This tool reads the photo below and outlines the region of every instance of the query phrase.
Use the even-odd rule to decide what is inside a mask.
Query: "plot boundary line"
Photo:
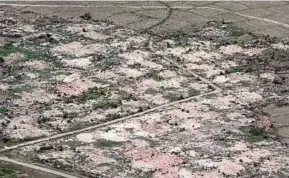
[[[14,164],[25,167],[44,172],[58,176],[60,176],[66,178],[80,178],[72,175],[67,174],[63,172],[58,171],[51,169],[39,166],[27,163],[26,163],[16,160],[5,157],[0,157],[0,161],[3,161],[9,163]]]

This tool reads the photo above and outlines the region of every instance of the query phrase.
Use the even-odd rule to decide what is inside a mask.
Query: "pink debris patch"
[[[265,118],[256,118],[253,122],[252,120],[252,124],[257,127],[266,130],[264,131],[268,131],[271,130],[274,126],[273,124],[269,119]]]
[[[179,176],[179,170],[177,166],[182,163],[183,163],[183,159],[175,155],[170,155],[158,152],[159,151],[149,148],[138,148],[125,152],[125,155],[128,156],[133,157],[133,167],[144,169],[147,169],[155,171],[153,175],[154,178],[178,178]]]
[[[8,85],[4,84],[0,84],[0,91],[5,91],[10,87]]]
[[[88,89],[89,88],[93,86],[90,83],[84,82],[80,80],[76,80],[70,83],[57,86],[57,88],[60,92],[65,94],[69,96],[78,96]]]
[[[218,166],[220,172],[221,172],[227,175],[236,175],[240,172],[246,169],[242,166],[238,164],[228,160],[223,160]]]

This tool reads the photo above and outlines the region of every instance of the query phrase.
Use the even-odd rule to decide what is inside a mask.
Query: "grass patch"
[[[107,57],[108,58],[105,58],[101,64],[101,71],[104,71],[109,70],[116,66],[118,66],[122,63],[118,60],[120,59],[111,58]]]
[[[18,51],[18,48],[13,45],[14,44],[8,43],[10,44],[7,44],[2,47],[0,47],[0,56],[3,57],[7,56],[12,53],[14,53]]]
[[[23,54],[26,59],[44,60],[51,59],[53,58],[53,55],[48,51],[44,51],[38,50],[40,51],[33,51],[25,50],[24,49]]]
[[[246,127],[242,127],[241,129],[245,134],[244,139],[249,142],[251,143],[258,142],[268,139],[270,137],[268,133],[266,132],[264,128],[260,128],[256,126],[252,125]]]
[[[90,13],[86,13],[82,15],[79,17],[85,20],[89,20],[93,18],[91,17]]]
[[[121,118],[121,115],[117,113],[110,113],[106,115],[106,119],[109,120],[113,120]]]
[[[232,27],[227,30],[229,30],[229,34],[234,37],[239,37],[245,35],[247,32],[244,30],[236,27]]]
[[[93,87],[95,88],[90,88],[82,94],[82,95],[79,100],[81,102],[85,102],[89,100],[97,100],[101,98],[106,98],[110,96],[112,94],[106,90],[101,88]]]
[[[0,47],[0,63],[6,62],[4,61],[4,57],[9,55],[10,54],[14,53],[18,51],[18,48],[13,45],[14,44],[8,43],[10,44],[7,44],[2,47]]]
[[[166,99],[167,97],[171,102],[181,100],[185,98],[184,95],[180,94],[173,93],[169,93],[166,95]]]
[[[0,167],[0,177],[3,178],[18,178],[18,176],[17,172],[11,169]]]
[[[243,68],[238,67],[234,67],[232,68],[231,68],[229,72],[232,73],[238,73],[245,72],[247,71]]]
[[[169,36],[169,37],[175,41],[177,46],[181,46],[189,44],[188,43],[188,38],[185,32],[183,31],[177,31],[173,33]]]
[[[200,95],[202,93],[200,91],[192,88],[190,88],[189,90],[188,88],[188,93],[189,97]]]
[[[110,100],[109,98],[102,98],[98,99],[96,103],[93,104],[93,108],[96,109],[104,109],[117,108],[120,103],[119,101]]]
[[[143,76],[144,78],[153,79],[157,81],[161,81],[165,79],[159,75],[158,76],[158,72],[156,71],[152,71],[148,73],[147,73]]]
[[[124,145],[125,142],[112,141],[112,140],[101,139],[99,140],[95,143],[94,144],[95,147],[100,148],[108,148],[119,147],[123,145]]]
[[[8,89],[8,93],[9,95],[13,95],[18,94],[24,92],[32,92],[34,87],[33,87],[29,85],[25,85],[11,89]]]
[[[134,95],[129,93],[123,92],[121,92],[120,95],[122,97],[119,97],[123,100],[129,101],[134,100],[132,101],[137,101],[137,97]]]
[[[0,107],[0,114],[4,114],[8,113],[9,110],[5,107]]]

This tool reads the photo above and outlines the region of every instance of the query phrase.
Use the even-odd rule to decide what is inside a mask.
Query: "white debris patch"
[[[79,134],[76,136],[77,140],[85,143],[89,143],[94,142],[94,138],[93,134],[89,133],[83,133]]]
[[[143,75],[144,74],[140,71],[136,69],[126,68],[121,68],[120,67],[119,72],[124,74],[128,77],[136,78]]]
[[[93,62],[91,62],[93,58],[91,55],[90,57],[80,58],[78,58],[70,60],[66,59],[62,60],[62,64],[63,62],[66,66],[73,67],[84,68],[88,68],[91,64]]]
[[[201,50],[203,51],[192,52],[185,54],[183,54],[183,58],[188,61],[194,63],[205,61],[210,61],[218,59],[222,58],[220,57],[222,56],[218,53],[212,52],[208,52]]]
[[[85,30],[86,31],[97,31],[105,29],[106,28],[100,25],[94,24],[73,24],[75,25],[68,26],[66,29],[67,32],[74,33],[81,33]]]
[[[77,57],[81,57],[92,54],[98,52],[104,52],[104,50],[105,50],[103,45],[97,44],[84,45],[80,42],[71,42],[73,43],[64,44],[60,46],[58,46],[52,49],[52,52],[58,54],[66,54],[71,55]]]
[[[32,138],[46,136],[51,135],[51,131],[43,129],[44,128],[40,129],[38,126],[36,119],[33,119],[32,116],[19,116],[21,117],[14,118],[5,129],[5,131],[4,131],[10,138],[17,139]]]
[[[143,63],[144,59],[148,57],[149,53],[144,51],[137,50],[130,53],[126,53],[120,54],[118,56],[125,58],[125,59],[129,61],[125,62],[129,65],[132,65],[138,63]]]
[[[272,73],[262,73],[264,74],[260,74],[260,78],[264,79],[273,80],[275,77],[276,76]]]
[[[259,94],[254,92],[250,92],[244,91],[245,92],[241,92],[236,94],[239,99],[244,102],[248,103],[252,103],[257,102],[261,100],[262,100],[262,96]]]
[[[276,43],[278,44],[272,44],[271,47],[277,49],[283,49],[284,50],[289,49],[289,45],[287,45],[280,43]]]
[[[112,37],[101,33],[100,33],[93,31],[90,31],[86,32],[81,32],[80,35],[84,35],[82,36],[96,40],[105,40],[109,38],[110,38]]]
[[[240,53],[243,51],[243,48],[239,46],[235,45],[229,45],[227,46],[222,46],[220,47],[220,51],[224,54],[233,55],[231,54]]]

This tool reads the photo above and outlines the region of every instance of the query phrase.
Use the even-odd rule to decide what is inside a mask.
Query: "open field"
[[[67,17],[43,15],[27,9],[21,10],[7,6],[0,6],[0,93],[0,132],[0,151],[1,157],[0,176],[21,177],[36,177],[46,172],[45,177],[132,177],[174,178],[209,177],[288,177],[289,154],[288,149],[289,126],[288,113],[288,94],[289,44],[286,38],[279,38],[255,33],[224,20],[216,20],[192,26],[189,31],[177,30],[173,32],[155,33],[153,29],[139,30],[129,28],[108,20],[95,20],[90,13],[83,13],[76,17]],[[4,161],[4,156],[23,164],[16,164],[12,161]]]

